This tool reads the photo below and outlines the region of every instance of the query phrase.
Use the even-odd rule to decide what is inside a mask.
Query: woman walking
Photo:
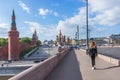
[[[97,55],[97,47],[95,43],[96,42],[91,41],[90,44],[89,54],[91,58],[92,66],[92,70],[96,69],[95,68],[95,58]]]

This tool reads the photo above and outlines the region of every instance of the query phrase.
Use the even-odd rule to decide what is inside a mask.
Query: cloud
[[[120,1],[118,0],[89,0],[89,26],[91,38],[93,36],[97,36],[102,35],[103,37],[103,34],[106,35],[105,31],[107,31],[107,27],[110,26],[115,26],[120,24],[120,15],[119,17],[120,12],[119,7],[120,9],[120,4],[119,6]],[[59,30],[61,29],[63,34],[72,38],[75,38],[75,34],[77,30],[75,29],[77,29],[77,25],[79,25],[80,29],[80,38],[86,38],[86,9],[85,7],[81,7],[77,13],[78,14],[73,15],[73,16],[68,18],[68,16],[65,20],[61,20],[55,25],[51,25],[47,26],[45,25],[41,25],[40,23],[28,21],[26,21],[24,22],[30,26],[30,30],[33,32],[36,27],[36,30],[38,30],[39,35],[42,35],[47,38],[54,37],[55,39],[55,36],[59,34]],[[42,16],[50,15],[51,14],[55,16],[56,14],[56,16],[60,15],[56,12],[52,10],[40,8],[39,10],[39,14]]]
[[[49,37],[50,39],[50,37],[54,37],[55,39],[56,35],[58,35],[60,30],[62,30],[63,35],[66,35],[68,38],[68,36],[72,38],[75,38],[75,34],[77,30],[77,25],[79,25],[80,31],[80,36],[83,38],[85,38],[86,34],[86,17],[85,12],[86,14],[85,9],[85,7],[81,7],[83,8],[80,8],[78,13],[72,17],[67,18],[64,20],[60,20],[57,25],[48,25],[50,26],[43,25],[39,24],[41,23],[29,21],[25,21],[26,25],[27,23],[30,28],[30,31],[34,32],[35,28],[37,30],[39,35],[45,35],[43,36],[47,38],[46,39]],[[95,27],[91,26],[89,27],[92,29],[91,32],[96,32],[94,31],[99,30],[100,33],[100,28]],[[104,30],[103,28],[102,30]]]
[[[107,8],[104,10],[106,11],[100,12],[94,10],[95,12],[92,11],[93,8],[91,8],[90,12],[94,14],[95,17],[91,17],[89,14],[89,27],[91,36],[94,36],[96,32],[96,34],[101,34],[106,33],[103,31],[106,31],[106,27],[109,26],[114,26],[120,23],[119,21],[120,21],[118,16],[119,16],[118,12],[119,13],[118,7],[115,7],[111,9]],[[86,9],[85,7],[81,7],[80,9],[79,7],[79,10],[77,14],[71,17],[67,18],[64,20],[60,20],[57,27],[59,29],[63,29],[61,30],[65,33],[64,34],[73,38],[75,37],[75,32],[77,31],[76,29],[78,24],[80,28],[79,27],[80,31],[79,29],[80,33],[80,37],[85,38],[86,36]],[[92,2],[91,6],[93,4]],[[98,36],[100,35],[95,35]],[[116,20],[117,18],[117,22]],[[110,10],[107,10],[108,9]]]
[[[96,14],[94,18],[93,17],[93,21],[97,24],[105,26],[114,26],[120,24],[120,15],[119,17],[120,12],[119,7],[120,9],[120,4],[119,6],[120,1],[118,0],[89,0],[89,6],[91,10],[91,12],[90,10],[91,14]]]
[[[46,26],[39,24],[41,23],[36,22],[28,21],[23,22],[28,25],[30,30],[30,32],[32,32],[33,33],[36,28],[38,35],[40,35],[39,37],[41,38],[41,34],[43,36],[44,36],[45,39],[50,39],[54,37],[55,39],[56,35],[57,31],[58,31],[55,26],[56,25],[52,25]]]
[[[81,7],[83,8],[80,8],[77,14],[71,17],[67,18],[64,20],[60,20],[57,25],[48,25],[50,26],[43,25],[39,24],[41,23],[29,21],[25,21],[26,25],[27,23],[30,28],[30,31],[34,32],[35,28],[37,30],[39,35],[43,35],[47,40],[49,36],[49,38],[51,37],[55,37],[53,38],[57,37],[55,36],[59,34],[59,30],[62,30],[63,35],[66,35],[68,38],[68,36],[72,38],[75,38],[75,34],[77,30],[77,25],[79,25],[80,32],[80,36],[81,38],[85,38],[86,34],[86,12],[85,7]],[[91,29],[90,33],[91,31],[91,35],[93,35],[93,33],[97,33],[104,32],[105,29],[103,28],[96,27],[96,24],[92,22],[94,18],[90,18],[89,21],[89,25],[90,23],[89,28]],[[51,10],[47,10],[48,12]]]
[[[58,17],[60,15],[58,13],[52,10],[41,8],[39,10],[39,15],[44,16],[51,15],[50,14],[55,16]],[[46,17],[44,17],[44,18],[45,18]]]
[[[21,8],[27,12],[28,13],[30,13],[30,9],[29,8],[26,4],[21,1],[18,1],[19,4]]]
[[[85,36],[85,28],[86,28],[85,25],[86,21],[85,23],[86,19],[85,12],[85,7],[81,7],[83,8],[80,8],[78,13],[72,17],[70,17],[64,20],[60,20],[57,26],[57,29],[60,30],[61,29],[64,35],[65,33],[66,36],[70,36],[71,38],[75,38],[75,34],[77,30],[77,25],[79,25],[80,29],[80,33],[84,33],[84,34],[81,34]],[[84,28],[84,29],[83,30],[83,28]]]
[[[10,25],[7,23],[6,23],[2,22],[4,23],[0,23],[0,37],[5,38],[7,38],[7,35],[9,28]]]
[[[39,10],[39,14],[43,16],[47,15],[47,14],[51,12],[47,9],[40,8]]]
[[[54,16],[58,17],[60,15],[56,12],[53,12]]]
[[[0,28],[8,28],[9,24],[7,23],[0,23]]]

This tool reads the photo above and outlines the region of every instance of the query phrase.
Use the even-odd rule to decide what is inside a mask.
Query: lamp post
[[[79,25],[77,25],[77,46],[79,49]]]
[[[88,52],[89,46],[88,33],[88,0],[86,0],[86,54]]]

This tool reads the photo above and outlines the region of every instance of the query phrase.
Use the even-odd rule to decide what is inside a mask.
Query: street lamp
[[[79,25],[77,25],[77,33],[78,41],[77,39],[78,43],[78,49],[79,47]]]
[[[88,0],[86,0],[86,54],[88,52],[89,46],[88,33]]]

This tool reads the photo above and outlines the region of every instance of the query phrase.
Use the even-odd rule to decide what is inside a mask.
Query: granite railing
[[[45,60],[44,61],[39,63],[34,66],[33,66],[22,72],[16,75],[9,79],[7,80],[44,80],[56,66],[64,57],[65,55],[69,53],[70,49],[69,48],[65,48],[65,49],[53,56]]]

